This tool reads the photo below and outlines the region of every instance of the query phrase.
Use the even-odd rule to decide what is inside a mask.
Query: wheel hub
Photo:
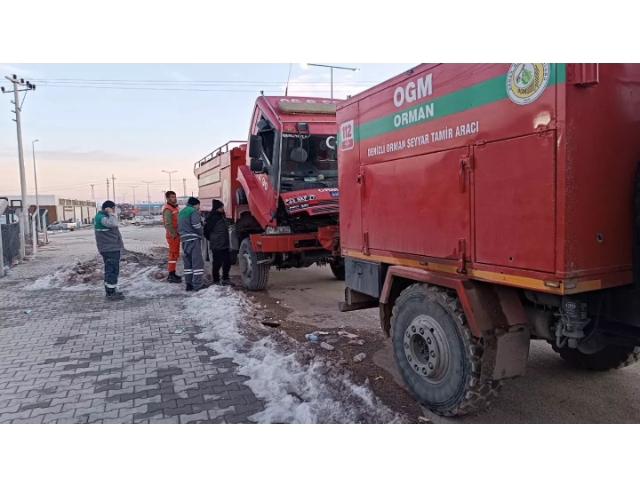
[[[404,349],[406,357],[414,372],[429,382],[440,382],[446,375],[449,369],[450,359],[450,351],[443,331],[438,323],[432,318],[428,316],[418,316],[413,320],[405,331],[404,340]]]
[[[248,278],[249,279],[251,279],[252,274],[251,257],[250,253],[245,251],[242,255],[242,259],[240,261],[241,270],[242,274]]]

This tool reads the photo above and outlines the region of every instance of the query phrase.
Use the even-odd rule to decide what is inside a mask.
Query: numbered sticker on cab
[[[341,138],[340,147],[342,151],[345,151],[353,149],[355,145],[354,132],[354,121],[352,120],[342,124],[340,128],[340,136]]]

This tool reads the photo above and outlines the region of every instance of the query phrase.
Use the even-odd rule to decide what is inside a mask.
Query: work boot
[[[189,292],[193,292],[194,290],[194,288],[192,284],[186,284],[186,291]]]
[[[220,284],[223,286],[231,286],[232,284],[230,280],[228,279],[223,279]]]
[[[167,280],[170,283],[181,283],[182,281],[182,277],[177,275],[175,271],[173,271],[169,273]]]
[[[124,299],[124,297],[123,293],[112,288],[107,288],[105,287],[106,294],[106,298],[109,300],[120,300]]]
[[[208,284],[204,284],[198,289],[194,291],[198,292],[202,290],[204,290],[210,287]]]

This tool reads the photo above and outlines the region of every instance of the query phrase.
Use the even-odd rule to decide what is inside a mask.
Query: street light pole
[[[151,216],[151,208],[150,193],[149,184],[150,186],[151,182],[141,181],[147,185],[148,207],[148,215]]]
[[[40,141],[36,138],[32,143],[32,147],[34,170],[35,193],[36,199],[36,221],[37,225],[36,229],[42,231],[42,222],[40,214],[39,199],[37,177],[37,173],[35,151],[35,143]]]
[[[170,171],[162,170],[162,172],[167,173],[169,176],[169,191],[173,190],[172,189],[171,180],[171,174],[178,172],[176,171],[178,170]]]
[[[134,208],[136,204],[135,193],[135,188],[139,187],[137,186],[129,186],[133,191],[133,204]]]
[[[333,78],[334,80],[333,71],[335,69],[339,69],[353,71],[359,71],[359,68],[353,68],[338,66],[318,64],[309,63],[305,63],[302,67],[311,66],[328,68],[330,69],[331,91],[331,99],[333,99],[334,95]]]

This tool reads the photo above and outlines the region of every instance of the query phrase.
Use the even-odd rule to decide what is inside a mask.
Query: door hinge
[[[569,84],[573,84],[577,86],[590,86],[599,83],[599,63],[576,63],[567,65],[566,69],[567,71],[567,81]]]
[[[365,173],[361,172],[357,175],[357,182],[358,184],[362,184],[364,180],[364,174]]]
[[[369,242],[369,232],[367,232],[365,231],[363,235],[364,244],[363,247],[363,251],[364,255],[370,255]]]
[[[458,254],[459,252],[458,266],[456,272],[460,274],[467,274],[466,267],[465,255],[466,253],[466,243],[465,239],[460,239],[458,245]]]
[[[460,192],[464,193],[466,189],[466,182],[465,184],[466,179],[465,172],[468,171],[470,172],[473,171],[473,160],[471,156],[472,155],[460,156],[460,168],[459,172],[460,182]]]

